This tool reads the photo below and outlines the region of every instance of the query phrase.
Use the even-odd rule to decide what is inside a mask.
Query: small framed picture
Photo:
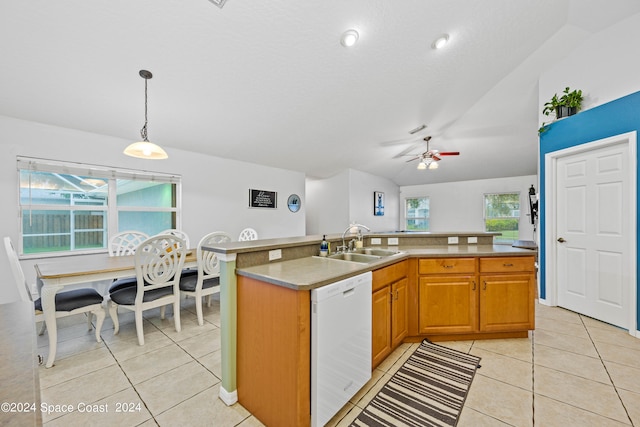
[[[375,193],[374,191],[374,216],[383,216],[384,214],[384,194],[385,193],[376,191]]]

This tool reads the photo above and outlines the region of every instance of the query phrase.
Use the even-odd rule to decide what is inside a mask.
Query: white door
[[[556,222],[557,290],[558,305],[566,308],[627,329],[631,326],[630,299],[633,284],[631,280],[631,242],[635,241],[635,236],[631,236],[630,184],[628,139],[623,139],[606,146],[557,158],[555,198],[556,202]]]

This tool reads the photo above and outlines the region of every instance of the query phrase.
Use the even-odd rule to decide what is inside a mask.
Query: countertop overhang
[[[352,276],[363,272],[375,270],[409,258],[434,257],[473,257],[512,256],[534,256],[538,253],[534,250],[518,248],[506,245],[451,245],[445,246],[439,245],[428,247],[392,247],[402,252],[396,255],[381,258],[377,261],[365,264],[318,257],[305,257],[286,261],[276,262],[249,267],[236,269],[236,274],[276,285],[298,290],[311,290]]]

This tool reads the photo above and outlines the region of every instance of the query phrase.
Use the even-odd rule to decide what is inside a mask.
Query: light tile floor
[[[96,343],[82,315],[60,319],[58,353],[55,366],[50,369],[40,368],[42,401],[52,408],[52,412],[42,414],[46,426],[113,426],[263,426],[260,422],[238,403],[228,408],[217,398],[220,385],[220,351],[219,302],[215,296],[211,308],[205,308],[205,326],[197,325],[193,300],[183,300],[181,333],[175,332],[169,308],[166,320],[161,321],[157,309],[145,313],[145,346],[138,346],[132,313],[120,313],[121,331],[114,337],[112,322],[107,318],[101,332],[103,343]],[[536,304],[536,329],[528,338],[516,339],[446,342],[441,344],[482,357],[481,366],[474,379],[458,425],[462,427],[493,426],[607,426],[640,425],[640,339],[633,338],[624,330],[566,310]],[[418,344],[403,344],[374,371],[371,380],[330,422],[330,426],[347,426],[391,376],[412,353]],[[40,354],[47,356],[47,334],[38,338]],[[62,405],[72,405],[74,413],[65,413]],[[98,411],[80,413],[79,408]]]

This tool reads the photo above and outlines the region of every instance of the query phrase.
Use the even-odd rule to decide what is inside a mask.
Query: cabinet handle
[[[484,285],[483,290],[486,290],[487,286],[487,285],[486,281],[483,281]]]
[[[399,292],[396,288],[396,295],[395,300],[399,300]]]
[[[476,289],[476,283],[474,279],[473,283],[473,287],[472,290],[475,291]]]
[[[449,269],[455,267],[452,265],[443,265],[443,268],[445,268]]]
[[[513,267],[513,264],[511,263],[504,263],[503,266],[506,267]]]

